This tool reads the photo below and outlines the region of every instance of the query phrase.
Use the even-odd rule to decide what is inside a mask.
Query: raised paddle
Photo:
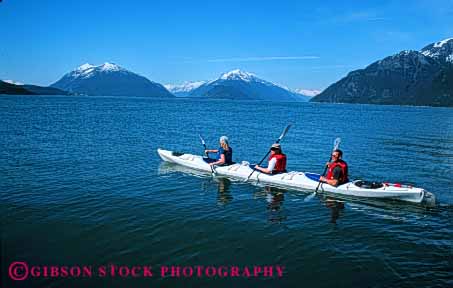
[[[318,180],[318,184],[315,190],[315,192],[308,196],[304,201],[308,201],[312,199],[316,194],[321,184],[321,182],[322,181]],[[336,138],[334,142],[334,146],[332,150],[332,152],[339,148],[339,146],[341,142],[341,138]],[[323,172],[321,176],[324,176],[327,170],[328,166],[326,165]],[[329,162],[332,160],[332,155],[330,155]]]
[[[209,159],[209,158],[207,151],[206,153],[207,147],[203,138],[200,133],[199,136],[199,137],[202,143],[202,144],[204,147],[205,154],[208,159]],[[212,165],[208,165],[212,168],[211,169],[212,176],[215,176],[215,171]]]
[[[279,137],[275,142],[275,143],[279,143],[287,133],[289,129],[292,125],[293,124],[288,124],[285,128],[282,133]],[[257,165],[259,166],[267,157],[270,154],[271,150],[269,149],[267,153]],[[249,175],[244,181],[245,182],[247,182],[255,171],[255,169],[253,169],[253,170]]]

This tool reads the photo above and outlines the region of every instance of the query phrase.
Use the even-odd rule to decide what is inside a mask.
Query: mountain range
[[[120,96],[169,97],[187,97],[211,99],[247,100],[270,101],[303,101],[341,103],[356,103],[410,105],[443,106],[453,107],[453,37],[427,45],[419,51],[405,50],[377,61],[364,68],[353,71],[323,91],[301,89],[291,90],[285,87],[262,79],[251,73],[237,69],[222,74],[219,78],[209,81],[186,82],[181,85],[174,85],[168,84],[164,86],[112,63],[106,63],[96,66],[89,64],[85,64],[68,73],[49,87],[45,87],[33,85],[25,85],[8,80],[0,81],[0,94],[82,95]]]
[[[419,51],[403,51],[375,62],[363,69],[352,71],[345,77],[330,86],[321,93],[309,100],[315,102],[346,103],[356,103],[435,106],[453,106],[453,37],[434,43],[430,44]]]
[[[217,79],[210,81],[186,82],[182,85],[165,85],[174,95],[181,97],[186,97],[216,99],[247,100],[282,101],[308,101],[311,97],[297,92],[262,79],[251,73],[236,69],[223,74]]]
[[[311,97],[301,94],[305,92],[313,96],[314,90],[300,90],[303,92],[292,91],[285,87],[277,85],[257,77],[253,74],[239,70],[234,70],[223,74],[217,79],[209,81],[186,82],[181,85],[162,85],[151,81],[141,76],[112,63],[106,63],[96,66],[89,64],[84,64],[66,74],[59,80],[49,87],[44,87],[32,85],[25,85],[8,80],[9,84],[5,82],[2,94],[39,94],[52,95],[56,94],[65,95],[69,94],[82,95],[117,96],[175,97],[173,96],[184,97],[205,98],[210,99],[255,100],[280,101],[308,101]]]

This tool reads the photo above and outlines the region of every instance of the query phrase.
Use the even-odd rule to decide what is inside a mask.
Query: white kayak
[[[319,193],[328,193],[340,196],[381,199],[390,199],[416,203],[426,203],[431,204],[435,203],[435,196],[431,193],[423,189],[405,185],[386,183],[372,183],[360,180],[355,180],[336,187],[322,182],[318,190]],[[315,190],[318,185],[319,174],[293,171],[271,175],[255,171],[248,181],[255,182],[299,190]],[[160,157],[165,161],[183,166],[200,171],[212,173],[210,165],[206,162],[204,157],[197,155],[180,153],[161,149],[156,150]],[[242,163],[238,163],[227,166],[217,166],[213,169],[216,175],[229,177],[237,179],[244,180],[248,177],[253,170],[250,166],[248,162],[244,161]]]

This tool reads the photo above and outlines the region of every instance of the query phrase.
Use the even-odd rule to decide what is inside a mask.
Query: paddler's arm
[[[322,176],[320,177],[320,181],[324,182],[330,185],[337,187],[340,183],[339,179],[342,177],[342,171],[340,167],[335,167],[335,168],[333,171],[332,179],[327,179],[326,177]]]
[[[205,153],[216,153],[219,151],[216,149],[207,149],[206,148]]]
[[[338,186],[338,182],[340,182],[336,179],[327,179],[326,177],[322,176],[320,178],[320,182],[326,183],[332,186]]]
[[[225,163],[225,155],[223,154],[222,153],[219,160],[215,162],[210,163],[208,164],[212,166],[215,165],[221,165]]]
[[[257,165],[256,164],[254,168],[257,170],[267,174],[271,174],[270,170],[266,168],[263,168]]]
[[[274,158],[270,160],[267,168],[264,168],[257,165],[256,164],[255,169],[267,174],[272,174],[272,172],[274,168],[276,163],[276,159]]]

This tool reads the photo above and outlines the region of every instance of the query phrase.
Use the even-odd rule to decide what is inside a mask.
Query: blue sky
[[[0,44],[0,79],[10,79],[28,84],[49,85],[71,70],[84,63],[97,64],[113,62],[162,84],[214,79],[224,72],[237,68],[254,73],[261,78],[292,88],[322,89],[338,80],[352,70],[363,68],[375,61],[403,50],[419,50],[428,44],[453,36],[453,1],[282,1],[128,1],[51,1],[3,0],[0,4],[0,24],[2,28]]]

